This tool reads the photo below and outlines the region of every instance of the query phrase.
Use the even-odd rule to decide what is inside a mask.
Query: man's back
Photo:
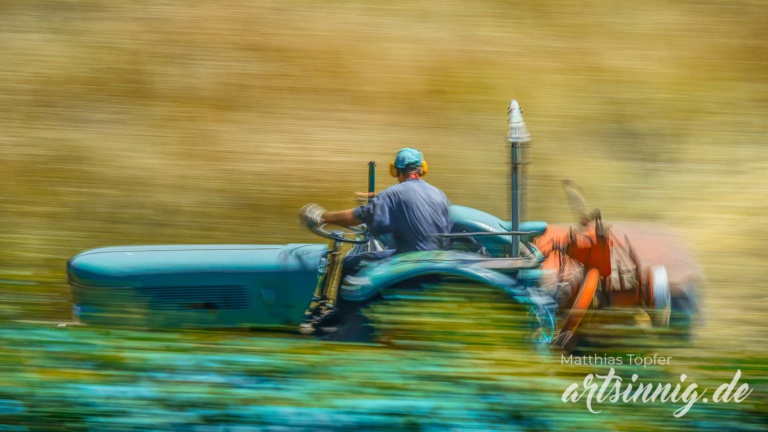
[[[420,179],[410,179],[386,189],[374,198],[371,203],[357,208],[353,211],[357,218],[368,224],[369,228],[374,235],[393,234],[396,249],[398,253],[422,250],[433,250],[440,249],[440,242],[437,234],[449,233],[452,225],[448,211],[450,203],[444,193],[437,188]]]

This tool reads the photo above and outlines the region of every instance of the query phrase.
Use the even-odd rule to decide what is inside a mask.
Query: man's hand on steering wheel
[[[351,210],[328,212],[322,207],[316,204],[307,204],[300,210],[299,215],[300,219],[307,227],[311,231],[317,235],[336,241],[348,243],[359,244],[367,243],[369,239],[369,233],[353,226],[362,223],[356,218]],[[327,225],[336,225],[341,229],[329,229]]]
[[[321,225],[324,223],[323,216],[326,212],[325,208],[315,203],[311,203],[304,206],[300,209],[299,216],[301,221],[310,229],[312,229]]]

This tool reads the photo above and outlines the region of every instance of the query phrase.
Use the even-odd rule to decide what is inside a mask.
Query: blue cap
[[[423,162],[423,157],[422,153],[418,150],[413,148],[402,148],[397,154],[394,164],[397,169],[411,168],[421,166]]]

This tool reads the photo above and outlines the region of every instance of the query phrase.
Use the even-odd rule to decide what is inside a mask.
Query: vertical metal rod
[[[375,161],[369,161],[368,166],[368,192],[369,196],[368,198],[368,202],[371,202],[373,197],[372,196],[375,190],[375,168],[376,166]]]
[[[375,170],[376,165],[375,161],[369,161],[368,166],[368,203],[372,202],[375,189],[375,183],[376,179]],[[359,246],[361,251],[366,252],[378,251],[382,249],[381,245],[377,241],[377,240],[371,236],[371,238],[366,246],[360,245],[355,245],[355,249]]]
[[[525,148],[520,144],[518,153],[519,175],[519,220],[521,223],[527,219],[527,204],[528,192],[527,190],[528,182],[526,166],[528,163],[526,160]]]
[[[519,179],[519,142],[513,142],[511,149],[511,165],[512,169],[511,184],[511,231],[519,231],[520,217],[520,202]],[[513,258],[519,256],[519,237],[513,235],[511,254]]]
[[[522,116],[522,112],[516,100],[512,100],[509,107],[509,128],[508,141],[511,147],[511,231],[519,231],[521,209],[520,186],[521,144],[529,142],[531,138]],[[511,256],[515,257],[519,256],[519,237],[514,235],[512,243]]]

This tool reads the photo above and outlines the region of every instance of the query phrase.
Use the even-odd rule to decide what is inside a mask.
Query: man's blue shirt
[[[354,216],[366,223],[371,233],[375,236],[392,233],[397,253],[441,249],[438,234],[450,232],[452,225],[449,215],[449,202],[445,194],[437,188],[420,179],[410,179],[386,189],[373,198],[371,202],[353,210]]]

